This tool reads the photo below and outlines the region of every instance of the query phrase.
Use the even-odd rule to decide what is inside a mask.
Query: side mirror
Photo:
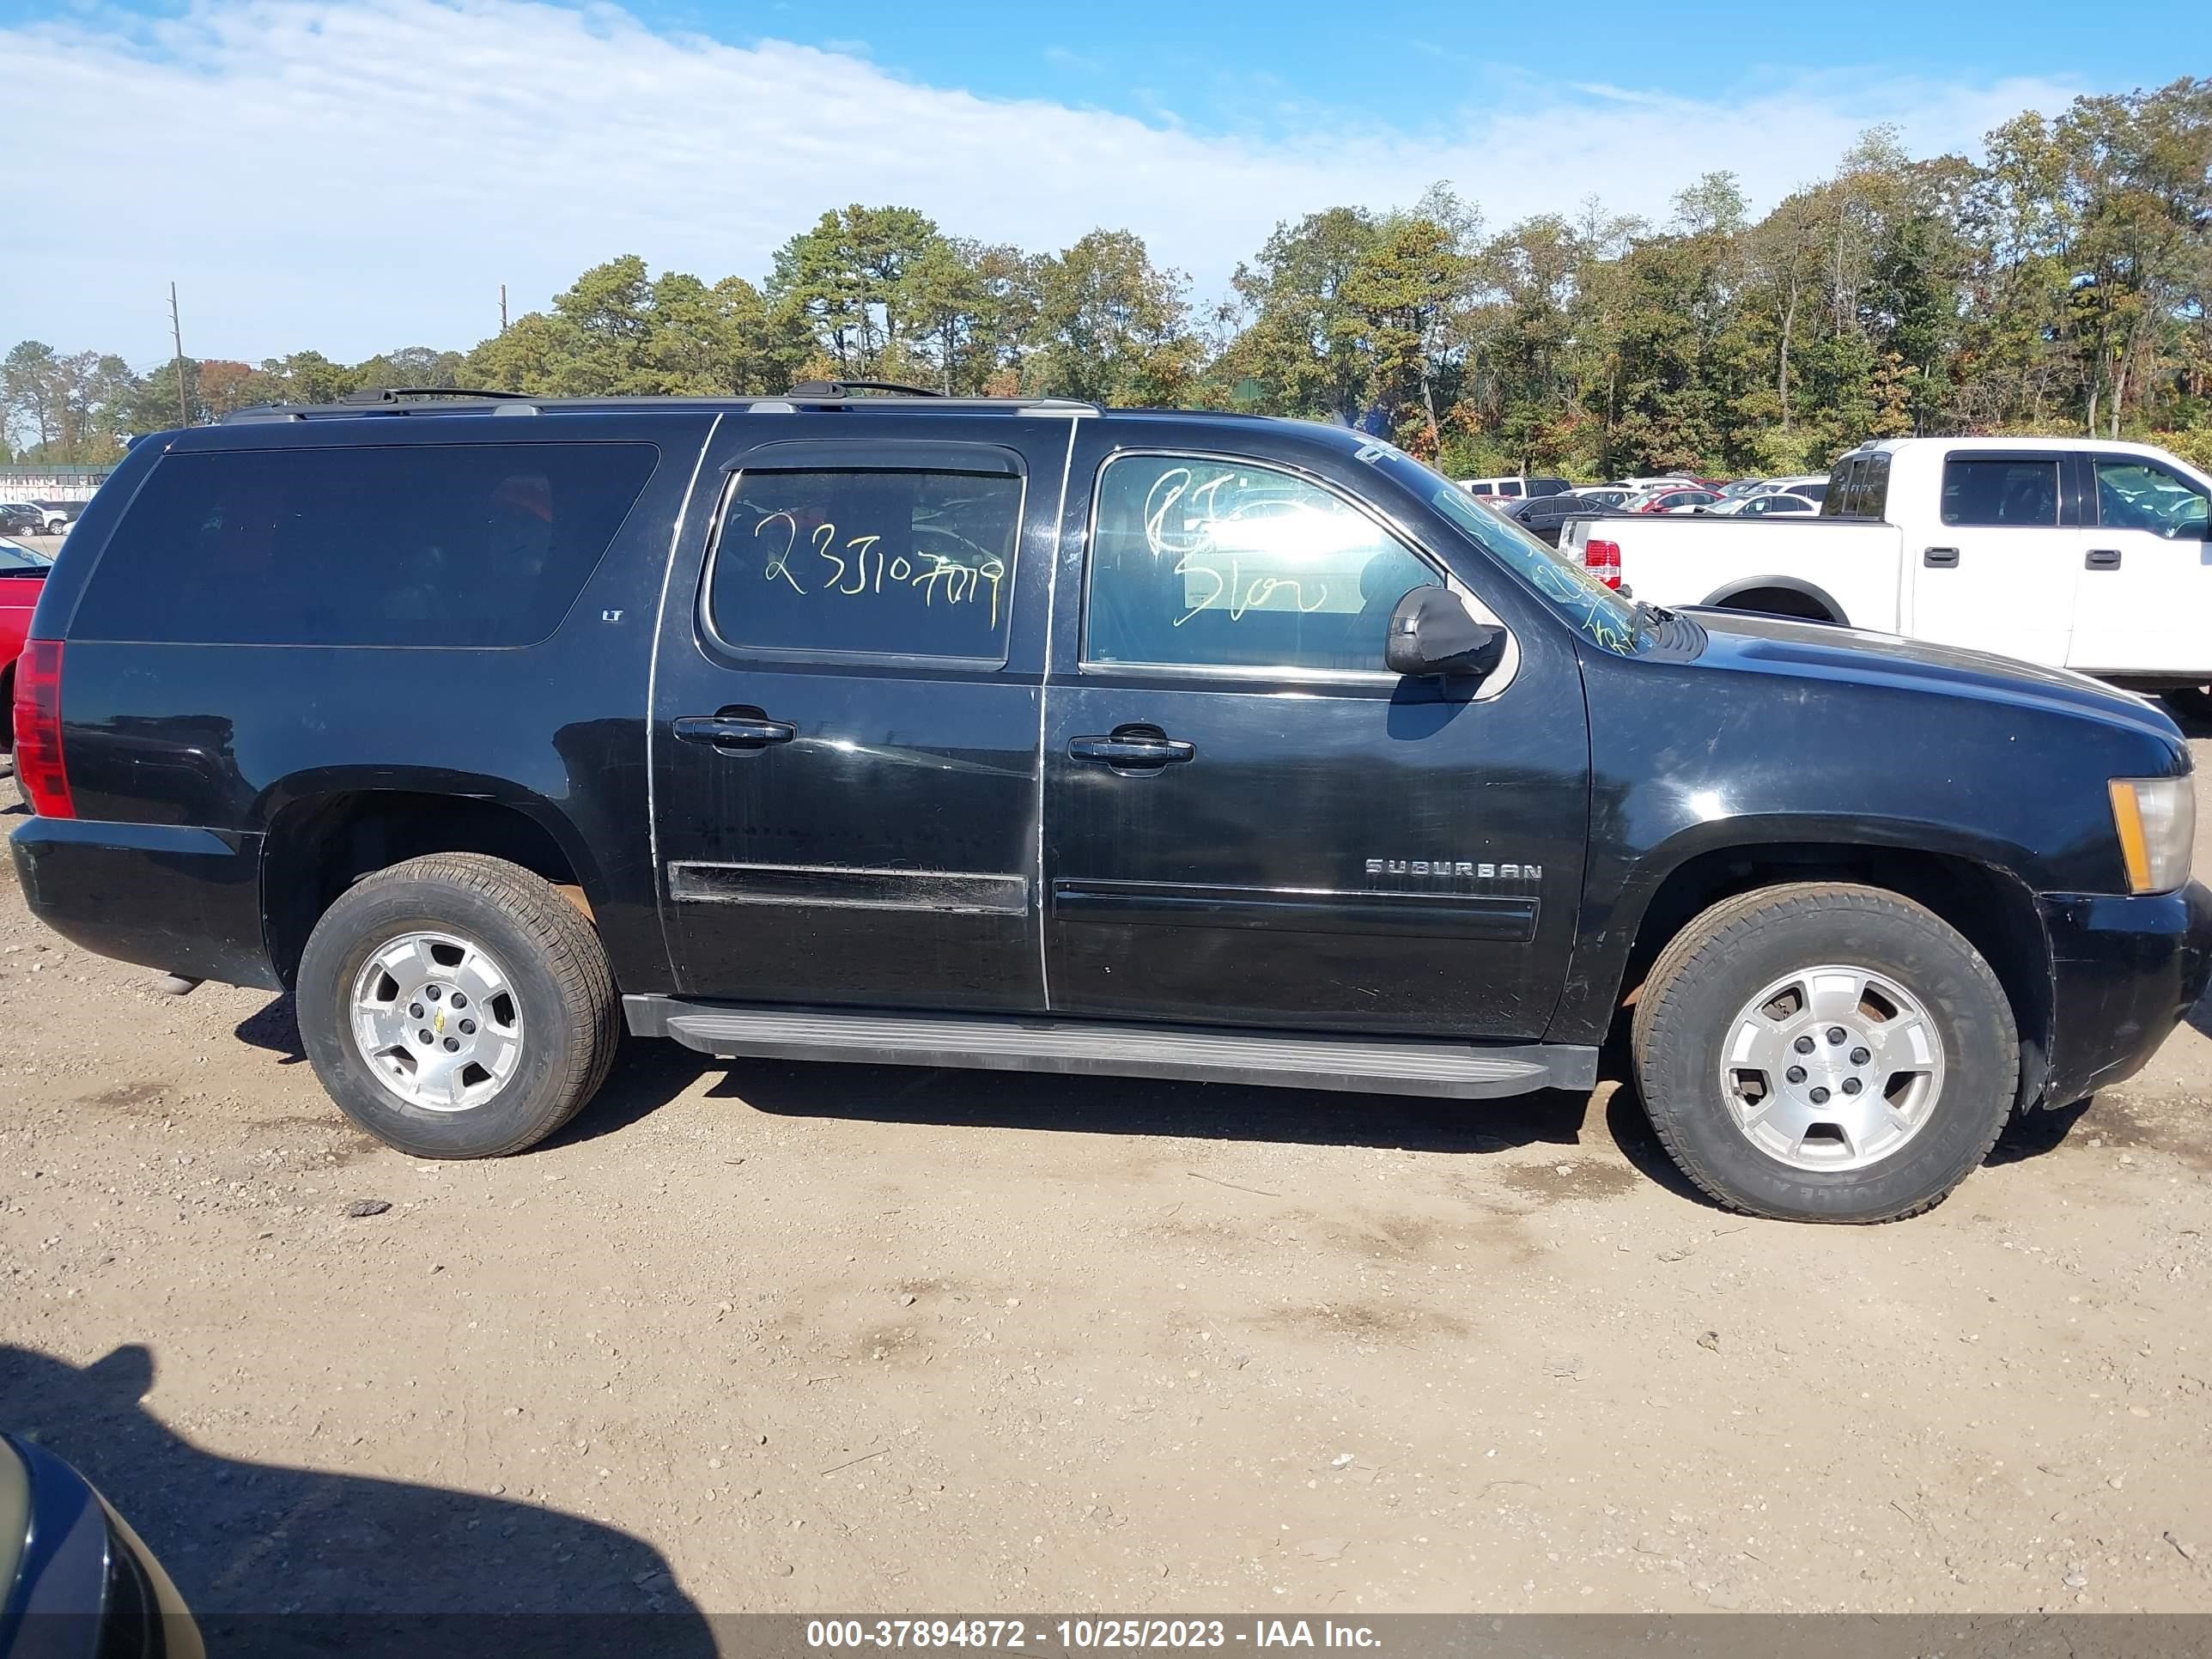
[[[1474,622],[1457,596],[1441,586],[1426,585],[1411,590],[1400,600],[1390,617],[1385,647],[1385,663],[1390,672],[1409,677],[1480,678],[1494,671],[1502,657],[1508,635],[1502,627]]]

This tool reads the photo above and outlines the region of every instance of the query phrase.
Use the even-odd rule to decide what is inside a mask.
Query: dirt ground
[[[33,1431],[102,1484],[202,1612],[453,1608],[945,1611],[2212,1610],[2212,1022],[2203,1009],[2131,1085],[2016,1128],[1955,1198],[1926,1218],[1870,1230],[1749,1222],[1709,1207],[1672,1174],[1625,1091],[1464,1106],[1217,1087],[762,1063],[708,1065],[669,1045],[632,1045],[600,1103],[545,1148],[494,1164],[421,1163],[362,1139],[324,1100],[282,1000],[218,986],[164,998],[148,973],[85,956],[31,924],[11,879],[0,898],[0,1424]]]

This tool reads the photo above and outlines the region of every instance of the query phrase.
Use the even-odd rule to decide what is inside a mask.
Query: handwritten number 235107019
[[[824,521],[805,537],[817,556],[831,569],[825,583],[813,592],[848,596],[883,592],[887,580],[896,587],[921,591],[925,605],[932,605],[941,592],[950,605],[970,603],[987,594],[990,626],[995,628],[1006,568],[1002,560],[991,556],[971,566],[938,554],[885,554],[878,534],[847,538],[839,553],[836,524]],[[799,525],[790,512],[780,511],[765,517],[754,529],[757,538],[779,524],[787,528],[787,545],[771,557],[763,571],[765,580],[783,581],[802,596],[809,593],[790,566],[800,538]]]

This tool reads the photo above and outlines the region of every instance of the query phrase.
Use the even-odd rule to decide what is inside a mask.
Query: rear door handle
[[[2120,550],[2110,549],[2089,550],[2085,557],[2085,568],[2096,570],[2116,569],[2121,567],[2122,558]]]
[[[756,750],[791,741],[798,732],[794,724],[752,715],[678,716],[673,722],[674,735],[681,740],[709,744],[722,750]]]
[[[1947,568],[1958,567],[1960,556],[1959,550],[1956,547],[1929,547],[1923,550],[1923,565],[1931,568]]]
[[[1075,759],[1097,762],[1118,768],[1156,768],[1193,759],[1197,750],[1191,742],[1158,736],[1115,734],[1109,736],[1079,736],[1070,740],[1067,753]]]

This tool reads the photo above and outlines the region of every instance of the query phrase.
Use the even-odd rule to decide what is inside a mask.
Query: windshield
[[[1529,585],[1589,641],[1617,654],[1632,654],[1637,649],[1638,616],[1633,605],[1579,565],[1571,562],[1517,524],[1479,505],[1468,493],[1405,453],[1382,443],[1370,443],[1358,451],[1359,458],[1423,496],[1500,563]]]
[[[27,569],[44,570],[51,567],[52,560],[47,556],[11,541],[0,540],[0,572]]]

